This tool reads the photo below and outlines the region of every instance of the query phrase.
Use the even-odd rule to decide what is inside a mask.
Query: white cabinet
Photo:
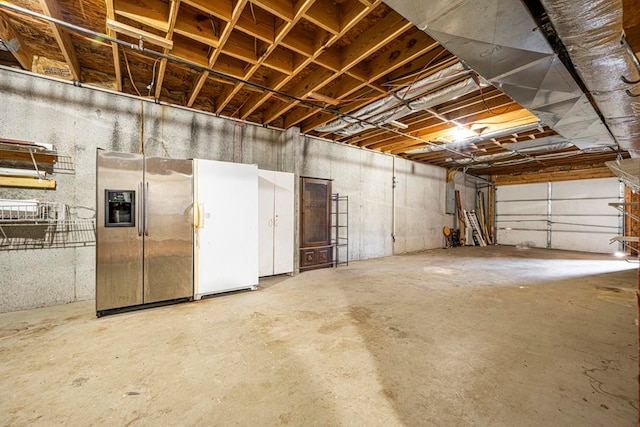
[[[294,268],[294,189],[295,179],[294,174],[290,173],[262,170],[258,170],[259,184],[259,276],[267,276],[292,272]]]
[[[194,297],[198,299],[205,295],[248,288],[253,289],[258,283],[258,166],[252,165],[194,159],[194,186],[195,204],[194,221],[196,225],[194,260],[195,264]]]

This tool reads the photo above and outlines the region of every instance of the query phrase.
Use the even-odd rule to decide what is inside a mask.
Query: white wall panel
[[[532,184],[501,186],[496,188],[497,240],[499,244],[510,245],[521,245],[535,247],[546,247],[547,241],[546,221],[548,208],[547,204],[548,188],[546,183]]]
[[[619,234],[619,218],[618,211],[607,204],[619,201],[620,184],[617,178],[598,179],[557,182],[552,183],[551,222],[552,220],[551,247],[557,249],[574,250],[605,253],[614,252],[618,250],[617,244],[609,244],[610,239],[614,236]]]
[[[619,213],[607,203],[619,201],[620,184],[616,178],[588,180],[564,181],[551,183],[551,198],[548,202],[548,183],[501,186],[497,188],[498,243],[508,245],[532,244],[537,247],[547,247],[547,231],[550,227],[551,248],[557,249],[604,253],[614,252],[618,249],[617,245],[610,245],[609,240],[619,233]]]

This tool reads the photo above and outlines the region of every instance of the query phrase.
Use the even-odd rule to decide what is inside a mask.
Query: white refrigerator
[[[194,299],[199,299],[207,295],[243,289],[257,289],[258,279],[258,167],[253,165],[194,159],[194,222],[195,226],[194,247]]]

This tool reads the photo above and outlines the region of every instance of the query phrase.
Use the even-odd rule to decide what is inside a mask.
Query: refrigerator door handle
[[[141,180],[138,184],[138,199],[136,200],[137,204],[137,226],[138,236],[142,236],[143,231],[142,227],[143,217],[142,213],[143,205],[141,202],[143,187],[142,182]]]
[[[200,203],[196,202],[193,206],[193,225],[195,229],[205,228],[204,227],[204,210],[203,203]]]
[[[146,188],[144,192],[144,235],[147,236],[149,235],[149,226],[148,221],[149,223],[148,206],[148,200],[149,184],[150,183],[146,182]]]
[[[192,205],[192,211],[193,219],[192,217],[193,227],[195,229],[197,229],[199,225],[199,214],[198,203],[194,202]]]
[[[204,228],[204,217],[205,219],[204,210],[204,203],[200,202],[201,203],[197,203],[196,210],[197,214],[197,218],[196,227],[199,228]]]

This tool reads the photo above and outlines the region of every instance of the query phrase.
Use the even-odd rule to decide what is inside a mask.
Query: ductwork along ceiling
[[[484,175],[591,168],[640,154],[640,101],[639,68],[635,55],[640,37],[621,44],[624,23],[622,2],[611,0],[284,0],[83,0],[79,9],[73,0],[16,0],[11,4],[0,1],[0,61],[1,65],[41,74],[52,69],[78,85],[106,88],[164,103],[182,106],[251,122],[283,128],[298,127],[304,133],[428,163]]]
[[[579,0],[559,1],[542,0],[544,13],[569,55],[570,67],[575,66],[579,81],[587,87],[585,92],[550,44],[528,8],[521,0],[446,0],[425,2],[420,0],[387,0],[388,4],[428,34],[491,83],[525,107],[567,141],[582,150],[610,149],[629,152],[633,158],[640,156],[640,121],[638,115],[640,105],[629,88],[629,84],[640,80],[637,58],[632,50],[625,49],[621,2],[609,0]],[[551,150],[558,145],[555,138],[546,147]]]

